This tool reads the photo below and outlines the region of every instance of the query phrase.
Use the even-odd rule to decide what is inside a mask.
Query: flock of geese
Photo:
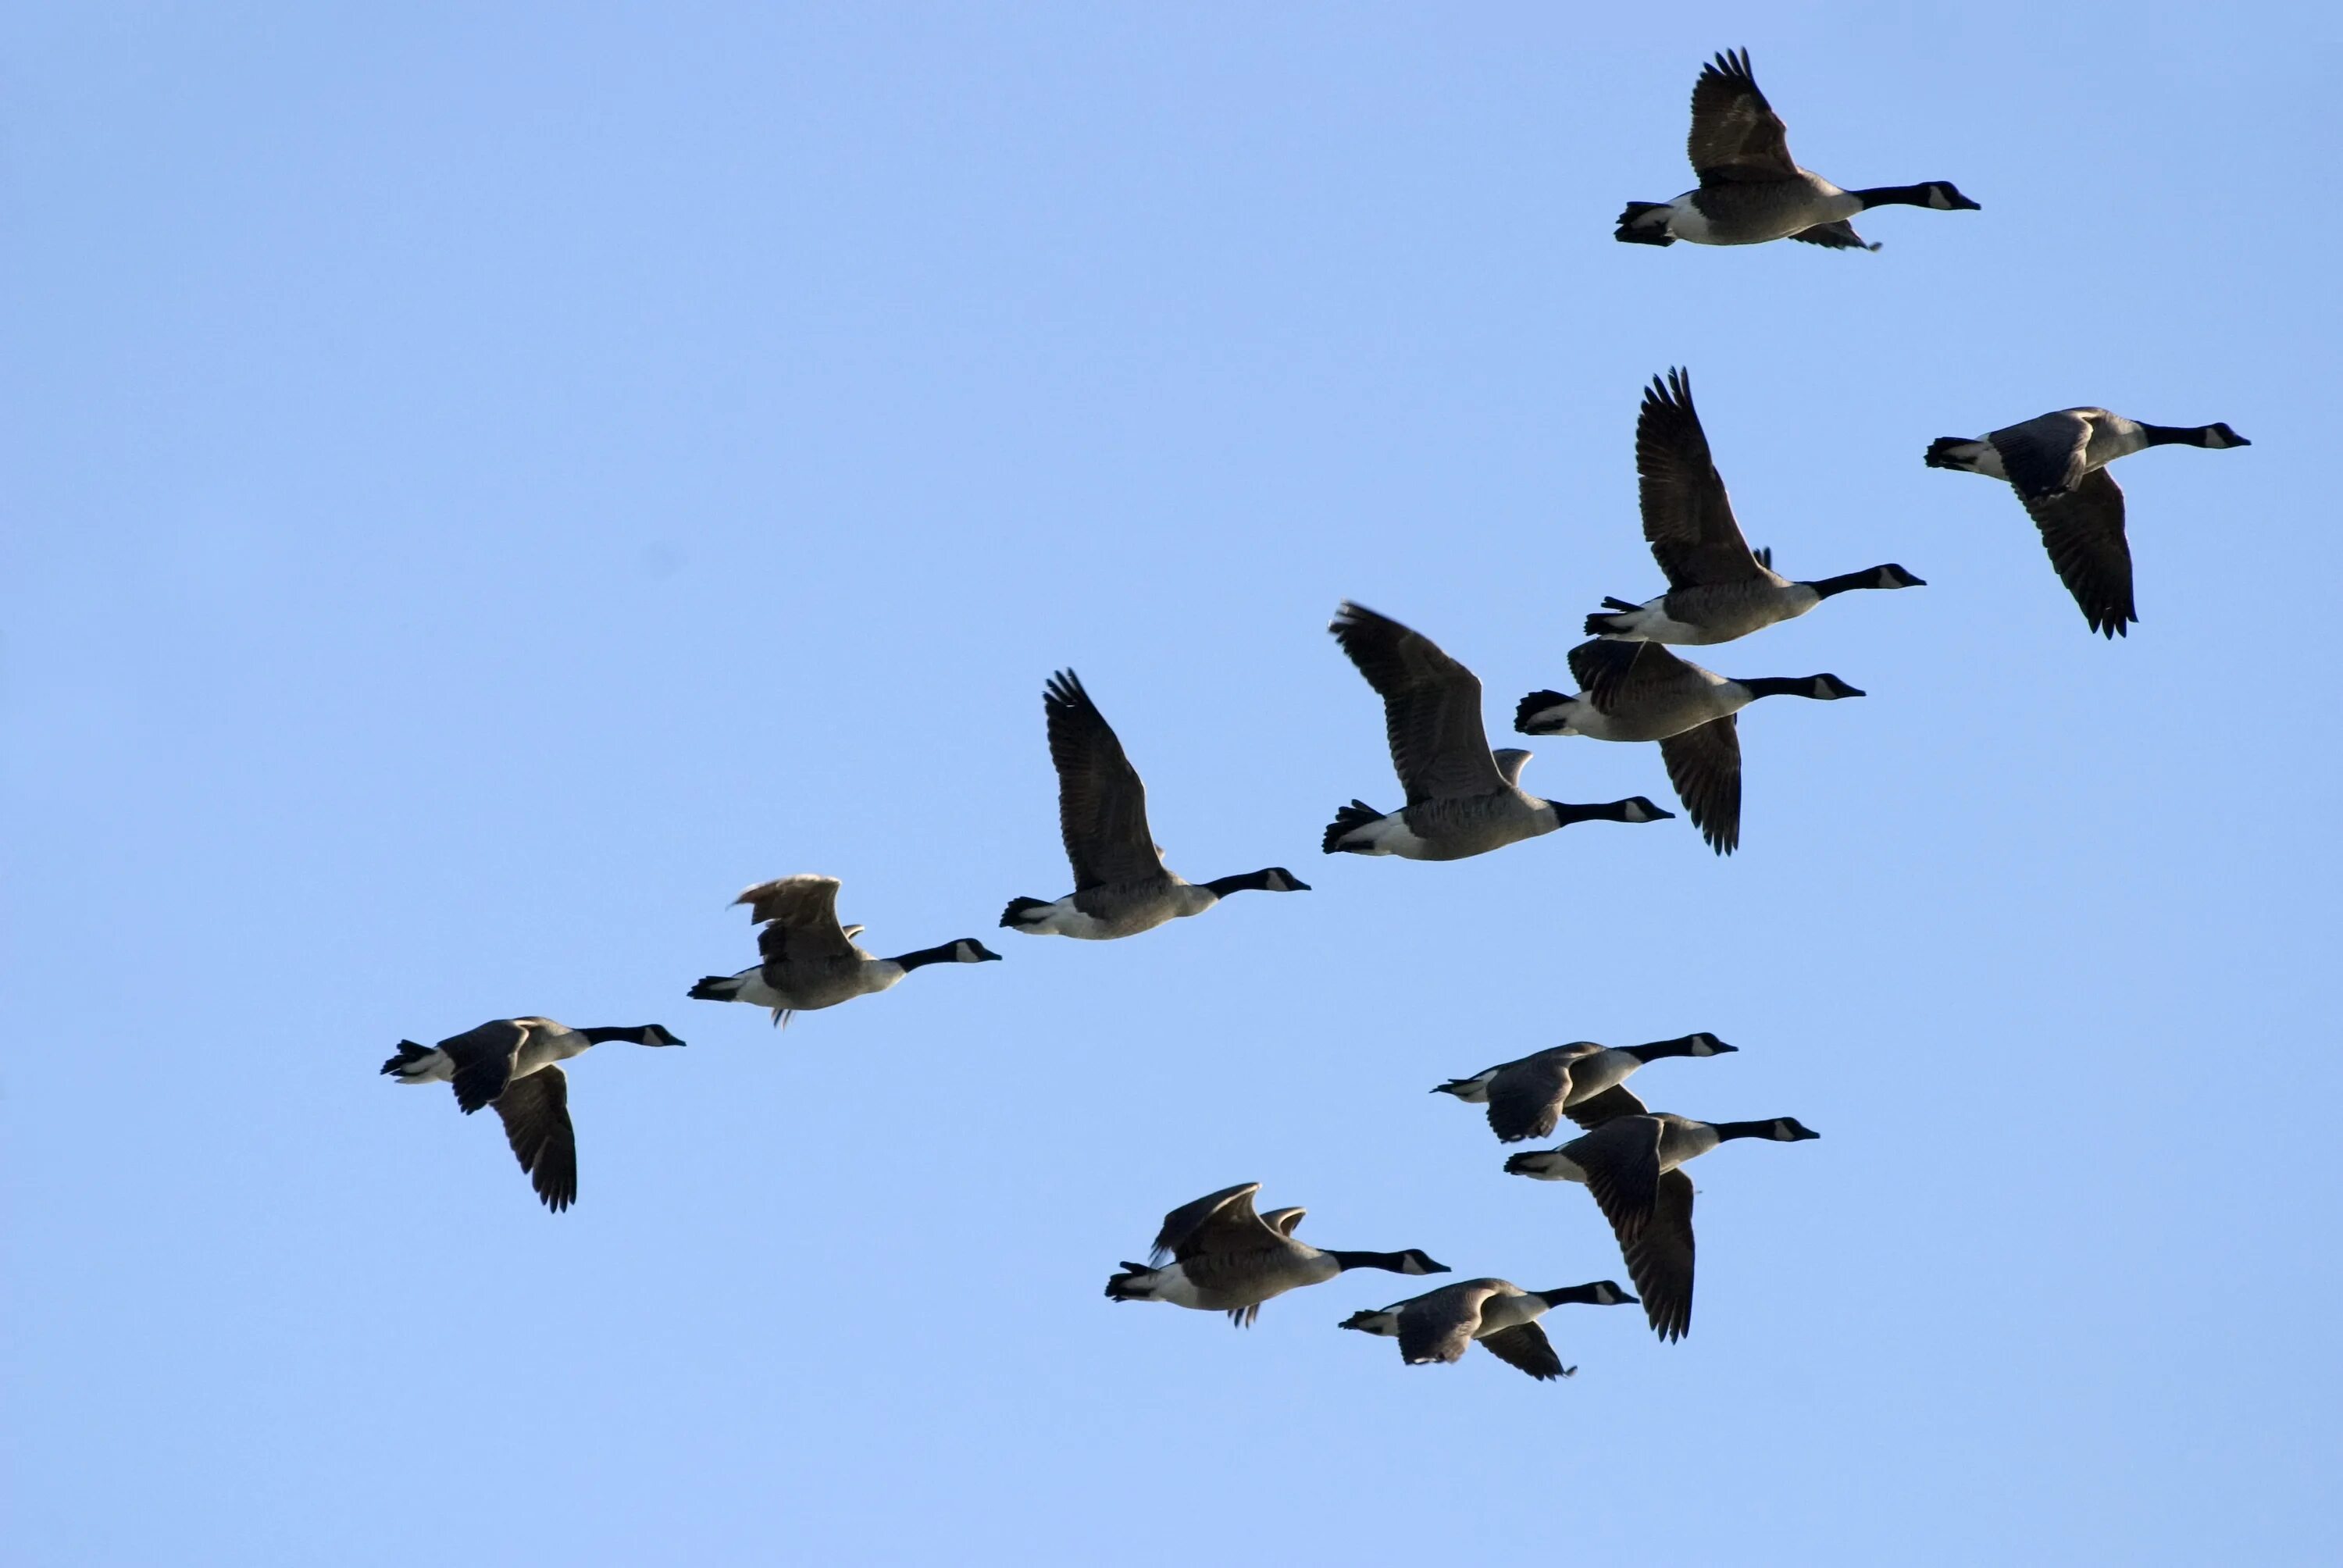
[[[1791,579],[1746,542],[1714,462],[1685,372],[1675,369],[1644,391],[1634,438],[1643,530],[1667,588],[1642,602],[1607,597],[1567,658],[1576,691],[1533,690],[1515,708],[1518,732],[1656,745],[1678,802],[1716,854],[1733,853],[1742,830],[1740,709],[1770,696],[1831,701],[1865,695],[1835,675],[1726,678],[1681,658],[1671,648],[1735,642],[1846,592],[1926,586],[1895,562],[1813,579]],[[1689,1331],[1695,1271],[1690,1161],[1737,1139],[1794,1142],[1819,1136],[1791,1117],[1713,1122],[1647,1109],[1626,1080],[1656,1060],[1718,1056],[1735,1049],[1704,1032],[1624,1048],[1572,1041],[1434,1088],[1479,1107],[1501,1142],[1545,1140],[1567,1119],[1579,1133],[1555,1148],[1512,1154],[1507,1173],[1584,1185],[1613,1230],[1638,1297],[1608,1280],[1543,1291],[1479,1277],[1349,1316],[1341,1327],[1397,1339],[1405,1363],[1456,1362],[1474,1341],[1535,1380],[1569,1376],[1538,1320],[1559,1304],[1639,1304],[1664,1342]],[[1520,787],[1528,751],[1489,746],[1478,678],[1418,630],[1346,601],[1329,629],[1383,703],[1389,751],[1405,801],[1388,813],[1353,799],[1323,831],[1322,851],[1441,861],[1481,855],[1581,821],[1650,823],[1674,816],[1644,797],[1580,805],[1539,799]],[[1166,867],[1148,823],[1144,787],[1114,730],[1072,670],[1050,678],[1042,704],[1073,890],[1057,899],[1011,898],[998,924],[1023,934],[1114,940],[1204,912],[1232,893],[1309,890],[1282,866],[1192,883]],[[1699,185],[1668,203],[1629,203],[1615,231],[1624,243],[1742,245],[1781,239],[1871,251],[1850,220],[1875,206],[1977,210],[1949,181],[1845,190],[1797,165],[1744,51],[1716,55],[1695,82],[1688,149]],[[2013,486],[2090,628],[2112,638],[2137,622],[2123,497],[2107,465],[2155,445],[2247,446],[2227,424],[2165,427],[2085,407],[2045,414],[1975,437],[1941,437],[1926,449],[1926,466],[1984,475]],[[1322,1250],[1295,1238],[1303,1209],[1255,1210],[1256,1181],[1212,1192],[1165,1215],[1148,1263],[1124,1262],[1105,1285],[1110,1300],[1167,1302],[1251,1323],[1264,1302],[1363,1267],[1412,1277],[1451,1271],[1424,1252]],[[403,1040],[381,1070],[402,1083],[449,1082],[464,1113],[493,1106],[540,1201],[558,1212],[576,1200],[578,1168],[562,1062],[610,1040],[660,1047],[685,1043],[661,1025],[576,1029],[536,1016],[495,1020],[427,1047]],[[759,962],[735,974],[701,979],[689,996],[769,1009],[775,1022],[885,990],[923,966],[1000,959],[972,936],[880,959],[855,943],[863,927],[840,923],[837,878],[799,874],[761,883],[739,895],[758,930]]]

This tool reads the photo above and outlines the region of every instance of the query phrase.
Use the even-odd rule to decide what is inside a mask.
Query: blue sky
[[[5,622],[11,1044],[0,1079],[12,1523],[27,1563],[1023,1562],[1362,1561],[1559,1550],[1713,1561],[2332,1561],[2338,1201],[2331,1165],[2336,740],[2317,630],[2333,556],[2314,459],[2332,440],[2331,15],[2297,7],[2081,9],[1389,7],[95,6],[17,10],[7,27]],[[1324,859],[1316,839],[1342,800],[1397,804],[1373,699],[1322,629],[1344,596],[1415,624],[1482,673],[1499,734],[1520,692],[1557,682],[1586,609],[1659,587],[1636,532],[1630,441],[1639,385],[1684,363],[1745,526],[1795,576],[1900,560],[1927,588],[1857,597],[1702,659],[1730,674],[1840,673],[1871,696],[1751,713],[1743,852],[1720,862],[1687,827],[1587,827],[1455,866]],[[1572,1383],[1535,1385],[1481,1353],[1428,1371],[1335,1322],[1409,1286],[1370,1273],[1272,1302],[1255,1329],[1099,1296],[1174,1203],[1252,1178],[1325,1246],[1403,1248],[1539,1287],[1624,1274],[1584,1193],[1507,1178],[1484,1125],[1429,1086],[1558,1040],[1644,1040],[1704,1028],[1743,1050],[1651,1072],[1655,1103],[1713,1118],[1798,1115],[1821,1142],[1732,1147],[1703,1162],[1694,1332],[1663,1347],[1628,1309],[1555,1315]],[[1060,665],[1078,668],[1143,771],[1171,863],[1198,878],[1284,862],[1316,886],[1103,947],[995,931],[1007,896],[1065,891],[1038,699]],[[1875,214],[1877,256],[1615,245],[1619,205],[1682,191],[1685,96],[1703,57],[1745,44],[1804,162],[1850,186],[1954,178],[1983,212]],[[2143,624],[2113,647],[2088,634],[2006,490],[1920,466],[1925,444],[2079,402],[2243,431],[2250,451],[2150,453],[2126,463]],[[686,1051],[598,1050],[570,1075],[584,1175],[577,1210],[548,1217],[488,1122],[375,1076],[390,1043],[522,1011],[676,1029]],[[1009,961],[940,971],[787,1030],[682,992],[754,953],[732,892],[800,869],[833,873],[877,951],[980,935]],[[1571,800],[1667,793],[1654,749],[1544,739],[1525,781]]]

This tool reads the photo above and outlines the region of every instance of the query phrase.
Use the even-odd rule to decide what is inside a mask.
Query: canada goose
[[[1848,220],[1860,212],[1884,205],[1906,205],[1944,210],[1981,209],[1947,181],[1848,191],[1796,165],[1786,146],[1786,127],[1754,81],[1747,52],[1722,53],[1702,70],[1692,96],[1692,125],[1686,147],[1699,186],[1666,203],[1629,202],[1621,216],[1614,237],[1624,242],[1665,246],[1678,239],[1712,246],[1753,244],[1787,237],[1831,248],[1878,249],[1857,236]]]
[[[1718,855],[1731,854],[1738,844],[1742,769],[1735,713],[1753,700],[1780,694],[1830,700],[1866,695],[1829,673],[1803,678],[1727,678],[1678,658],[1658,642],[1621,643],[1597,638],[1572,648],[1568,664],[1583,689],[1573,697],[1544,689],[1525,696],[1517,707],[1516,729],[1530,735],[1584,735],[1612,741],[1659,741],[1671,782],[1695,826]]]
[[[1105,1295],[1114,1301],[1161,1301],[1191,1309],[1225,1312],[1233,1324],[1249,1327],[1264,1302],[1295,1288],[1324,1282],[1349,1270],[1364,1266],[1413,1276],[1450,1271],[1418,1250],[1390,1252],[1322,1251],[1292,1239],[1292,1232],[1307,1211],[1295,1206],[1257,1215],[1252,1200],[1261,1183],[1249,1181],[1217,1191],[1167,1213],[1150,1256],[1156,1267],[1126,1261],[1107,1282]]]
[[[1805,613],[1826,598],[1852,589],[1897,589],[1926,584],[1894,562],[1815,581],[1793,581],[1774,571],[1770,551],[1752,552],[1735,517],[1692,398],[1686,372],[1672,368],[1664,383],[1656,377],[1644,395],[1635,434],[1643,532],[1669,584],[1668,591],[1640,605],[1610,597],[1604,601],[1610,612],[1589,615],[1585,632],[1615,640],[1647,640],[1677,645],[1719,644]]]
[[[794,1012],[818,1010],[890,989],[909,972],[930,963],[997,961],[1000,956],[969,938],[883,960],[875,958],[851,941],[862,926],[841,928],[834,910],[840,881],[835,878],[800,873],[746,889],[733,902],[750,906],[751,920],[759,924],[760,965],[733,975],[703,977],[688,993],[693,999],[741,1002],[770,1009],[775,1025],[781,1025]]]
[[[1055,901],[1021,897],[1010,900],[1000,925],[1032,934],[1057,934],[1088,940],[1109,940],[1142,932],[1177,918],[1199,914],[1237,890],[1307,891],[1309,887],[1280,866],[1192,885],[1165,867],[1148,824],[1144,786],[1112,729],[1071,669],[1055,673],[1045,686],[1044,707],[1051,755],[1058,775],[1061,838],[1076,882],[1075,892]]]
[[[1563,1114],[1587,1129],[1607,1119],[1616,1102],[1607,1095],[1644,1065],[1664,1058],[1712,1056],[1737,1050],[1711,1033],[1702,1032],[1638,1046],[1608,1049],[1591,1041],[1578,1041],[1554,1047],[1433,1088],[1468,1103],[1485,1104],[1490,1126],[1501,1141],[1513,1142],[1551,1135]]]
[[[1634,1304],[1638,1300],[1608,1281],[1544,1292],[1530,1292],[1502,1279],[1484,1278],[1451,1284],[1376,1311],[1361,1311],[1342,1322],[1340,1327],[1397,1339],[1404,1364],[1452,1363],[1462,1360],[1472,1341],[1478,1340],[1495,1356],[1539,1381],[1573,1377],[1577,1368],[1563,1366],[1537,1319],[1555,1306],[1572,1303],[1604,1305]]]
[[[1483,729],[1479,678],[1424,637],[1385,617],[1346,600],[1329,628],[1384,703],[1388,748],[1407,799],[1402,810],[1385,815],[1356,799],[1338,812],[1322,839],[1323,850],[1444,861],[1477,855],[1574,823],[1597,819],[1638,824],[1674,817],[1641,796],[1600,805],[1570,805],[1530,797],[1517,783],[1530,752],[1511,749],[1492,753]]]
[[[509,1145],[541,1201],[553,1212],[564,1211],[576,1199],[578,1177],[574,1131],[568,1112],[566,1075],[557,1064],[601,1043],[620,1040],[656,1048],[686,1044],[660,1025],[572,1029],[543,1016],[493,1020],[428,1048],[403,1039],[380,1070],[406,1085],[450,1081],[460,1110],[467,1114],[493,1104],[504,1124]]]
[[[2179,444],[2220,450],[2252,444],[2224,422],[2187,428],[2142,424],[2097,407],[2078,407],[2046,414],[1975,439],[1946,437],[1932,442],[1924,457],[1927,467],[1983,474],[2012,484],[2040,532],[2046,553],[2093,629],[2111,639],[2137,621],[2123,494],[2105,465],[2149,447]]]
[[[1664,1340],[1677,1341],[1688,1331],[1694,1287],[1693,1183],[1679,1167],[1723,1142],[1744,1138],[1795,1142],[1819,1137],[1793,1118],[1711,1123],[1677,1115],[1641,1111],[1614,1118],[1555,1150],[1515,1154],[1506,1161],[1506,1172],[1547,1181],[1574,1181],[1587,1185],[1614,1231],[1653,1328]]]

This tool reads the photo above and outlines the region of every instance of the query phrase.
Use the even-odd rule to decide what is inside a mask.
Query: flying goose
[[[1530,735],[1583,735],[1610,741],[1659,741],[1671,782],[1693,821],[1717,854],[1731,854],[1737,846],[1741,800],[1741,758],[1735,714],[1753,700],[1781,694],[1831,700],[1866,695],[1829,673],[1803,678],[1725,678],[1678,658],[1656,641],[1621,643],[1598,638],[1578,645],[1567,658],[1582,689],[1573,697],[1544,689],[1525,696],[1517,707],[1516,729]]]
[[[1356,799],[1338,812],[1322,839],[1323,850],[1444,861],[1474,856],[1574,823],[1597,819],[1638,824],[1674,817],[1642,796],[1599,805],[1572,805],[1539,799],[1519,789],[1518,779],[1531,753],[1513,749],[1491,752],[1483,728],[1479,678],[1421,634],[1363,607],[1345,601],[1329,629],[1384,703],[1388,748],[1407,799],[1401,811],[1384,814]]]
[[[912,970],[937,962],[973,963],[1000,958],[970,938],[882,960],[872,957],[851,940],[862,926],[840,927],[834,909],[840,881],[835,878],[800,873],[744,890],[733,903],[749,905],[752,921],[759,923],[759,965],[730,976],[706,976],[689,990],[691,999],[741,1002],[770,1009],[777,1027],[795,1012],[818,1010],[890,989]]]
[[[1395,1252],[1321,1251],[1292,1238],[1306,1210],[1293,1206],[1257,1215],[1252,1200],[1261,1183],[1249,1181],[1217,1191],[1167,1213],[1150,1256],[1154,1267],[1126,1261],[1106,1284],[1105,1296],[1113,1301],[1166,1302],[1191,1309],[1225,1312],[1234,1325],[1251,1326],[1262,1303],[1292,1289],[1324,1282],[1349,1270],[1364,1266],[1412,1276],[1451,1271],[1417,1249]]]
[[[1688,1331],[1694,1287],[1693,1183],[1680,1166],[1725,1141],[1750,1138],[1784,1141],[1812,1140],[1819,1136],[1792,1118],[1710,1123],[1671,1113],[1649,1113],[1622,1087],[1610,1091],[1635,1108],[1554,1150],[1515,1154],[1506,1161],[1506,1172],[1547,1181],[1574,1181],[1587,1185],[1614,1231],[1652,1327],[1665,1341],[1678,1340]]]
[[[1896,589],[1925,586],[1924,581],[1893,562],[1810,582],[1793,581],[1773,570],[1771,551],[1752,552],[1739,527],[1693,402],[1687,372],[1672,368],[1664,382],[1656,377],[1644,394],[1635,434],[1643,532],[1669,585],[1668,591],[1640,605],[1606,597],[1607,611],[1587,617],[1586,634],[1619,640],[1647,640],[1677,645],[1724,643],[1805,613],[1826,598],[1853,589]]]
[[[1410,1365],[1458,1362],[1474,1339],[1504,1362],[1540,1381],[1572,1377],[1578,1369],[1564,1366],[1537,1320],[1553,1307],[1571,1303],[1604,1305],[1634,1304],[1638,1300],[1608,1281],[1544,1292],[1526,1291],[1503,1279],[1484,1278],[1448,1285],[1377,1311],[1361,1311],[1343,1321],[1340,1327],[1398,1339],[1403,1362]]]
[[[999,923],[1003,927],[1034,934],[1057,934],[1089,940],[1108,940],[1143,932],[1174,919],[1201,913],[1237,890],[1297,891],[1309,888],[1281,866],[1192,885],[1166,868],[1147,822],[1145,788],[1117,737],[1071,669],[1054,673],[1045,687],[1044,707],[1051,755],[1058,775],[1061,836],[1076,884],[1075,892],[1054,901],[1021,897],[1011,900]]]
[[[1859,237],[1848,219],[1879,205],[1906,205],[1945,210],[1979,210],[1979,206],[1946,181],[1847,191],[1797,165],[1786,146],[1786,128],[1754,81],[1747,52],[1721,53],[1703,69],[1694,89],[1687,151],[1699,182],[1697,188],[1665,203],[1629,202],[1621,215],[1614,237],[1624,242],[1665,246],[1678,239],[1712,246],[1753,244],[1787,237],[1831,248],[1877,249]]]
[[[2149,447],[2181,444],[2218,450],[2252,444],[2224,422],[2187,428],[2137,423],[2100,407],[2078,407],[2053,412],[1993,432],[1982,439],[1942,437],[1931,444],[1925,456],[1926,466],[1985,475],[2012,484],[2041,534],[2046,553],[2093,629],[2111,639],[2137,621],[2123,494],[2105,465]]]
[[[544,1017],[492,1020],[428,1048],[404,1039],[379,1070],[405,1085],[451,1081],[458,1106],[467,1115],[492,1104],[504,1123],[509,1145],[541,1201],[553,1212],[564,1211],[576,1199],[578,1177],[575,1136],[568,1108],[567,1079],[558,1063],[579,1055],[595,1045],[618,1040],[656,1047],[685,1045],[661,1025],[573,1029]]]
[[[1582,1128],[1593,1128],[1615,1112],[1620,1101],[1609,1094],[1644,1064],[1665,1058],[1711,1056],[1737,1050],[1711,1033],[1702,1032],[1643,1045],[1607,1049],[1593,1041],[1574,1041],[1485,1070],[1471,1078],[1450,1081],[1433,1089],[1468,1103],[1485,1104],[1491,1129],[1503,1142],[1551,1136],[1560,1117],[1566,1114]]]

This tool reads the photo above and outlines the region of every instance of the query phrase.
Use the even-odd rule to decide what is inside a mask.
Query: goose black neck
[[[1906,205],[1926,206],[1930,205],[1931,187],[1926,184],[1898,186],[1875,187],[1849,192],[1861,200],[1865,210],[1885,205]]]
[[[1848,590],[1879,588],[1883,568],[1875,567],[1868,569],[1843,574],[1812,581],[1805,585],[1814,589],[1819,598],[1825,598]]]
[[[956,960],[958,942],[951,942],[903,954],[891,960],[907,972],[932,963]]]
[[[1603,1284],[1596,1282],[1554,1290],[1530,1292],[1544,1302],[1549,1308],[1564,1304],[1600,1304]]]
[[[1646,1064],[1658,1060],[1689,1056],[1697,1045],[1708,1038],[1698,1033],[1669,1040],[1623,1048],[1624,1052]]]
[[[2211,427],[2167,427],[2143,423],[2137,426],[2148,446],[2181,444],[2201,447],[2207,446],[2211,436]]]
[[[594,1045],[617,1041],[639,1044],[648,1044],[652,1026],[604,1026],[581,1029],[578,1032]]]
[[[1219,878],[1200,884],[1219,898],[1224,898],[1236,891],[1248,890],[1274,890],[1278,886],[1276,869],[1265,869],[1254,872]]]
[[[1720,1141],[1751,1138],[1772,1138],[1779,1118],[1768,1118],[1764,1120],[1718,1122],[1711,1123]]]
[[[1815,689],[1815,677],[1801,678],[1752,678],[1740,680],[1738,684],[1749,691],[1753,699],[1779,695],[1812,696]]]
[[[1370,1268],[1396,1272],[1406,1272],[1408,1254],[1401,1252],[1351,1251],[1322,1249],[1324,1255],[1333,1260],[1341,1271],[1346,1271],[1358,1268]]]
[[[1626,821],[1630,800],[1623,799],[1611,802],[1582,805],[1554,801],[1546,802],[1554,813],[1559,827],[1593,820]]]

